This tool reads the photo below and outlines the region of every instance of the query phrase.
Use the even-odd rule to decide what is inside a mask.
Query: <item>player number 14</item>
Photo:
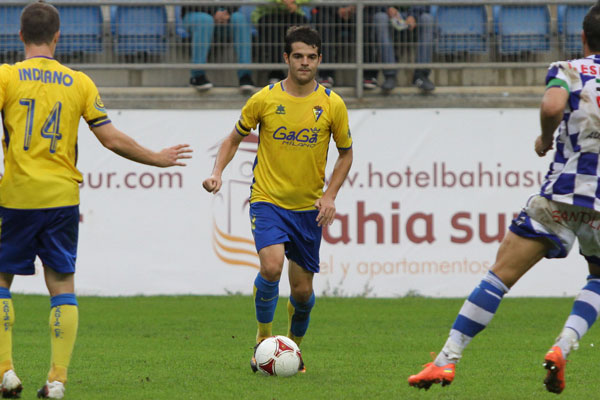
[[[46,119],[43,125],[40,133],[43,138],[50,139],[50,153],[56,153],[57,141],[61,139],[62,135],[60,132],[60,119],[62,107],[62,102],[56,102]],[[27,111],[24,142],[24,151],[30,149],[33,128],[35,107],[35,99],[23,98],[25,99],[20,99],[20,104],[27,107]]]

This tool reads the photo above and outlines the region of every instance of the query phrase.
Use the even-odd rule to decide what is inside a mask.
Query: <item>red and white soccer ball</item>
[[[264,375],[287,377],[295,375],[298,371],[301,360],[301,353],[295,342],[289,338],[284,336],[272,336],[262,341],[257,348],[255,353],[255,357],[258,369]]]

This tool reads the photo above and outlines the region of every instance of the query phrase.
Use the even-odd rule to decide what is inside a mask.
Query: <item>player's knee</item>
[[[282,267],[276,264],[272,263],[262,263],[261,265],[260,272],[261,276],[268,281],[273,282],[277,281],[280,279],[282,271]]]
[[[309,301],[312,295],[313,291],[312,286],[304,283],[290,283],[291,292],[292,296],[296,301],[301,303],[305,303]]]

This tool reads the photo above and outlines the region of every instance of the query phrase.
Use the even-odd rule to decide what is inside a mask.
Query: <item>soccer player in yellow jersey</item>
[[[0,106],[4,131],[2,142],[4,154],[4,175],[0,182],[0,307],[1,317],[0,336],[0,373],[2,398],[18,398],[22,389],[21,381],[15,373],[12,358],[12,328],[15,318],[10,289],[14,276],[34,274],[34,260],[37,255],[43,263],[45,280],[51,299],[50,325],[51,343],[51,365],[46,384],[38,391],[38,398],[63,398],[67,372],[77,332],[78,318],[77,302],[74,291],[74,277],[77,248],[79,216],[79,186],[83,177],[76,168],[78,127],[81,116],[86,120],[94,134],[105,147],[124,157],[137,162],[160,167],[181,166],[185,165],[180,159],[190,158],[188,145],[179,145],[156,152],[146,149],[113,126],[107,115],[95,84],[84,73],[75,71],[61,65],[53,56],[59,36],[60,17],[54,6],[42,2],[30,3],[22,12],[20,34],[25,47],[25,60],[14,65],[0,65]]]
[[[272,322],[279,295],[279,282],[286,256],[289,261],[288,275],[291,289],[288,305],[289,325],[288,335],[299,345],[308,327],[310,313],[315,303],[312,281],[314,273],[319,272],[319,250],[323,226],[331,224],[335,214],[335,198],[353,163],[352,142],[345,104],[337,94],[317,83],[314,78],[321,59],[321,39],[318,32],[308,26],[296,26],[289,29],[285,37],[284,60],[289,65],[287,78],[280,82],[267,86],[251,97],[243,108],[241,118],[220,146],[211,176],[202,183],[208,192],[217,193],[222,186],[222,172],[234,156],[241,141],[259,124],[259,144],[253,171],[254,179],[251,187],[250,206],[251,226],[260,261],[260,269],[254,282],[254,299],[258,324],[257,343],[272,335]],[[339,153],[328,188],[323,192],[327,154],[332,136]],[[254,357],[251,363],[253,371],[258,371]]]

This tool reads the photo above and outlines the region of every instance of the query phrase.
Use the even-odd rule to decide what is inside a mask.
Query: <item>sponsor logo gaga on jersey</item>
[[[273,139],[282,141],[283,145],[303,147],[307,147],[311,148],[315,146],[317,142],[318,136],[321,130],[320,128],[304,128],[297,131],[289,129],[285,126],[281,126],[274,131],[273,135]]]

